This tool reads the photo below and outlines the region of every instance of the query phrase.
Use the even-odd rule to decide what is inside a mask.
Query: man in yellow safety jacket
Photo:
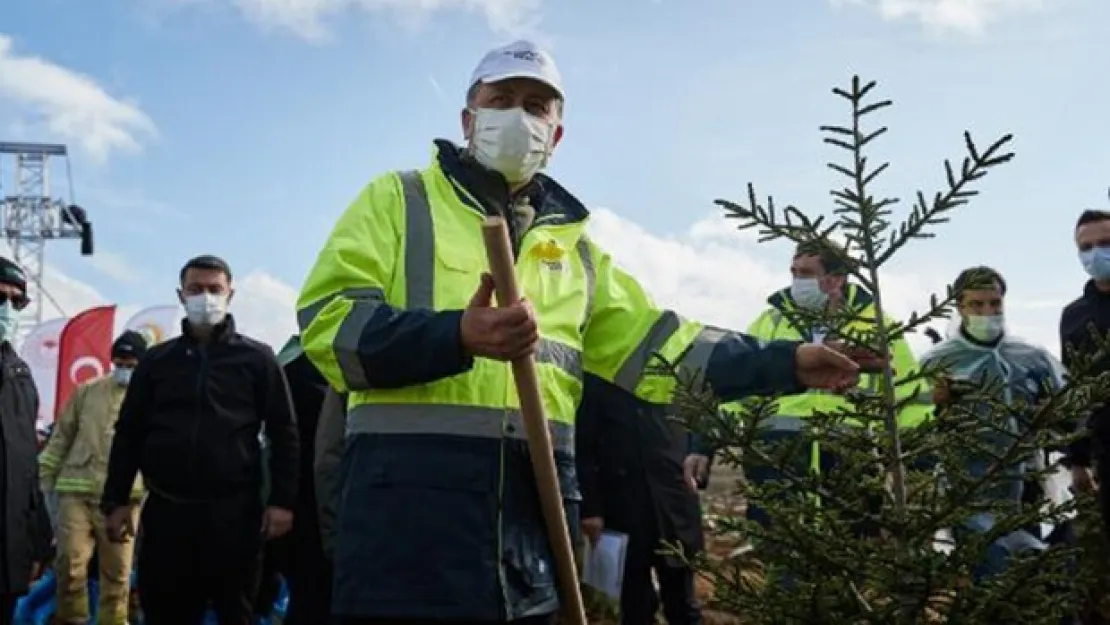
[[[111,350],[113,372],[78,387],[60,414],[52,436],[40,456],[40,476],[43,492],[56,492],[58,496],[57,556],[55,567],[58,580],[58,606],[56,620],[59,625],[79,625],[89,622],[89,606],[87,570],[95,550],[99,564],[100,589],[97,622],[104,625],[127,625],[134,540],[115,542],[108,540],[103,517],[98,506],[107,472],[108,458],[116,423],[132,370],[147,350],[147,342],[141,334],[126,330],[114,343]],[[137,479],[131,495],[133,504],[132,522],[137,521],[138,505],[143,495],[142,481]]]
[[[875,310],[872,295],[860,286],[848,283],[848,268],[842,251],[830,243],[799,245],[791,262],[792,285],[774,293],[767,300],[770,306],[749,327],[748,334],[766,341],[784,340],[820,343],[834,336],[836,332],[807,321],[822,310],[828,311],[831,318],[854,317],[840,329],[842,334],[862,333],[874,329]],[[807,419],[817,413],[832,414],[851,406],[844,397],[817,390],[810,391],[780,398],[777,403],[777,414],[766,423],[768,438],[782,438],[799,435]],[[903,384],[896,384],[895,395],[899,402],[913,397],[898,414],[901,427],[912,427],[927,418],[932,410],[931,390],[924,381],[913,380]],[[906,379],[918,370],[916,359],[906,342],[900,338],[892,344],[892,364],[897,381]],[[806,452],[805,461],[816,471],[836,460],[815,442]],[[757,483],[778,479],[774,467],[753,465],[745,467],[745,478]],[[879,392],[880,375],[862,375],[859,386],[866,391]],[[763,523],[769,522],[766,512],[758,506],[748,505],[747,514],[750,519]],[[725,405],[724,410],[738,410],[737,405]],[[703,449],[700,455],[702,460],[711,452]]]
[[[811,387],[842,388],[858,383],[859,365],[832,349],[786,342],[763,345],[744,335],[704,326],[657,307],[634,279],[614,266],[612,258],[586,236],[587,212],[582,203],[552,179],[539,173],[562,136],[563,88],[551,57],[524,40],[489,52],[473,74],[462,119],[466,148],[438,139],[432,165],[421,172],[388,173],[371,182],[340,218],[305,282],[297,304],[304,351],[338,392],[349,393],[341,495],[335,551],[333,613],[347,623],[448,622],[545,623],[558,608],[554,572],[509,361],[534,354],[571,528],[576,526],[578,495],[574,470],[574,422],[584,370],[656,404],[670,403],[675,384],[671,377],[647,372],[655,352],[689,370],[701,370],[717,392],[728,398]],[[488,214],[507,217],[523,300],[495,307],[480,225]]]

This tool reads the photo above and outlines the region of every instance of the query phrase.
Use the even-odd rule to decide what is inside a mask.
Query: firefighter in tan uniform
[[[113,369],[110,373],[78,387],[60,415],[51,437],[40,457],[40,472],[43,492],[56,492],[58,496],[58,518],[56,572],[58,580],[58,605],[56,621],[59,625],[83,625],[90,621],[87,572],[94,550],[98,555],[100,588],[96,623],[103,625],[128,625],[129,578],[135,541],[113,542],[108,539],[98,506],[106,474],[114,428],[132,371],[148,347],[145,340],[138,332],[126,331],[116,340],[111,351]],[[142,482],[137,480],[132,496],[136,516],[142,495]]]

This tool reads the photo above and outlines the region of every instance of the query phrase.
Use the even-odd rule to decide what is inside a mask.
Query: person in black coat
[[[690,450],[687,429],[667,417],[664,407],[646,403],[633,395],[594,376],[586,375],[584,393],[576,423],[576,458],[582,501],[583,534],[595,541],[603,528],[629,535],[621,600],[621,625],[648,625],[653,623],[660,602],[652,583],[652,571],[658,579],[664,614],[669,625],[697,625],[703,622],[694,589],[694,572],[678,557],[658,553],[668,545],[677,543],[688,556],[705,549],[700,505],[696,487],[684,477],[684,463]]]
[[[297,422],[301,450],[298,495],[294,511],[294,524],[292,532],[281,541],[285,552],[281,568],[288,584],[289,603],[284,625],[322,625],[329,621],[332,573],[330,563],[324,554],[319,519],[313,467],[315,460],[314,446],[320,414],[328,386],[326,381],[299,347],[299,337],[294,337],[287,349],[279,355],[290,389]]]
[[[19,266],[5,258],[0,258],[0,625],[9,625],[12,621],[15,603],[27,590],[44,563],[49,560],[52,537],[49,517],[40,489],[37,457],[38,441],[36,428],[39,406],[38,394],[28,366],[16,353],[11,343],[15,335],[19,313],[27,304],[25,274]]]

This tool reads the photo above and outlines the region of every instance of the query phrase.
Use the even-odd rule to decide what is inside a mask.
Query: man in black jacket
[[[1074,368],[1076,354],[1094,355],[1098,348],[1093,332],[1104,338],[1110,330],[1110,211],[1088,210],[1081,214],[1076,225],[1075,238],[1081,262],[1091,279],[1086,284],[1083,294],[1064,309],[1060,323],[1061,352],[1065,366],[1070,370]],[[1089,491],[1110,479],[1110,465],[1105,456],[1110,447],[1110,406],[1104,406],[1088,417],[1086,428],[1088,435],[1075,443],[1069,451],[1073,481],[1076,489]],[[1104,523],[1110,528],[1110,489],[1100,489]],[[1110,358],[1103,358],[1090,373],[1096,374],[1110,369]]]
[[[143,535],[139,549],[138,569],[140,602],[147,623],[162,625],[197,625],[209,601],[220,625],[249,625],[257,587],[263,540],[277,538],[291,529],[298,481],[298,438],[288,386],[272,349],[237,332],[226,307],[233,294],[230,267],[214,255],[191,259],[181,271],[179,296],[186,310],[182,336],[153,347],[135,369],[117,424],[102,501],[110,535],[120,538],[134,529],[127,527],[129,493],[137,472],[141,471],[150,493],[142,514]],[[264,423],[271,448],[269,501],[264,509],[261,496],[263,476],[259,433]]]
[[[38,394],[28,366],[16,353],[11,342],[15,337],[19,314],[27,305],[25,274],[19,266],[5,258],[0,258],[0,625],[10,625],[17,598],[26,593],[32,580],[50,556],[51,531],[49,517],[40,491],[37,456],[38,451],[36,425],[39,406]]]
[[[629,535],[621,600],[621,625],[651,625],[660,602],[652,583],[652,571],[658,580],[664,615],[669,625],[698,625],[703,621],[694,590],[694,572],[679,558],[658,553],[676,542],[688,556],[704,549],[700,505],[696,487],[683,476],[690,441],[686,429],[666,416],[665,408],[647,403],[617,387],[586,374],[584,392],[576,423],[576,458],[582,501],[583,534],[595,541],[604,528]]]
[[[267,545],[264,562],[271,566],[264,566],[262,585],[256,604],[255,614],[268,616],[280,586],[280,577],[284,577],[290,595],[283,625],[323,625],[329,621],[332,572],[330,562],[324,553],[314,476],[315,443],[320,415],[329,384],[304,354],[298,336],[293,336],[277,355],[289,385],[299,434],[300,460],[298,494],[292,531],[284,537]]]

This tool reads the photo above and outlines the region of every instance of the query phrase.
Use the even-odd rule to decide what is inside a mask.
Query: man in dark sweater
[[[1082,264],[1091,279],[1086,284],[1083,294],[1064,309],[1060,323],[1061,354],[1065,365],[1069,370],[1074,368],[1077,354],[1095,354],[1098,348],[1093,332],[1104,338],[1110,330],[1110,211],[1087,210],[1080,216],[1076,226],[1075,238]],[[1088,416],[1086,426],[1087,435],[1071,446],[1069,455],[1074,485],[1078,490],[1091,491],[1110,478],[1110,466],[1105,455],[1110,448],[1110,406],[1104,406]],[[1110,490],[1100,489],[1104,523],[1110,519]],[[1090,373],[1096,374],[1110,369],[1110,358],[1102,358]]]
[[[227,306],[233,294],[230,267],[218,257],[202,256],[192,259],[181,269],[179,296],[187,312],[181,336],[153,347],[135,368],[119,413],[101,504],[110,538],[121,540],[131,533],[131,487],[140,470],[150,493],[142,512],[143,537],[138,559],[139,593],[146,622],[159,625],[194,625],[200,622],[209,601],[220,625],[250,625],[264,540],[278,538],[291,529],[298,479],[298,438],[288,386],[271,348],[237,332]],[[263,424],[271,447],[269,499],[262,502],[263,477],[260,432]]]
[[[688,557],[704,549],[701,512],[696,483],[689,482],[683,470],[691,447],[687,430],[680,424],[668,418],[666,407],[650,404],[594,375],[586,375],[582,400],[578,413],[576,435],[576,461],[582,498],[582,530],[587,537],[596,541],[604,528],[629,535],[620,604],[622,625],[651,625],[661,604],[668,625],[700,625],[703,619],[695,595],[694,572],[681,558],[668,554],[668,547],[679,546]],[[653,572],[659,584],[658,596],[652,582]]]

